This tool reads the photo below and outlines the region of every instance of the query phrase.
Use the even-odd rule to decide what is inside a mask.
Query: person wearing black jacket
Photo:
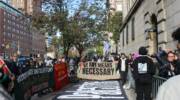
[[[133,62],[132,66],[133,72],[133,76],[135,81],[136,89],[137,96],[136,100],[151,100],[151,96],[152,84],[152,80],[153,76],[155,73],[155,67],[152,59],[148,56],[147,55],[148,52],[146,48],[144,47],[140,47],[139,52],[140,56],[136,59]]]
[[[17,77],[19,74],[20,76],[20,72],[17,65],[17,60],[16,56],[12,56],[11,55],[10,60],[6,60],[5,62],[8,67],[13,74]]]
[[[122,86],[123,85],[126,83],[128,70],[128,60],[123,52],[121,55],[121,58],[119,60],[117,69],[119,70],[122,82]]]
[[[175,58],[176,54],[174,52],[170,51],[169,53],[168,51],[168,58],[167,56],[168,63],[164,65],[164,66],[160,68],[159,72],[159,76],[166,78],[169,78],[179,74],[179,70],[178,65],[179,67],[179,61],[176,61]]]

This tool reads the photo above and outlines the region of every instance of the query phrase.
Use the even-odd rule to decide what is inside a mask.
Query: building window
[[[132,31],[132,41],[136,40],[135,39],[135,18],[132,19],[132,25],[131,23],[132,27],[131,25]]]
[[[123,48],[125,44],[124,37],[124,30],[122,33],[122,38]]]
[[[129,43],[128,38],[129,40],[129,36],[128,32],[129,34],[128,30],[128,26],[127,24],[126,31],[126,43],[127,45]]]
[[[11,37],[11,33],[8,33],[8,37]]]

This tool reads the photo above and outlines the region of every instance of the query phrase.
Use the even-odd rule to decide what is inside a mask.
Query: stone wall
[[[151,25],[150,17],[153,13],[157,17],[158,35],[158,47],[175,49],[175,45],[174,42],[171,37],[172,32],[177,28],[180,27],[180,8],[179,3],[180,5],[180,0],[143,0],[141,4],[135,12],[130,16],[129,15],[129,20],[124,20],[127,22],[124,22],[124,26],[121,30],[119,44],[119,53],[121,53],[123,52],[128,54],[139,50],[137,49],[141,46],[145,46],[151,48],[149,40],[151,39],[147,38],[148,29],[152,26]],[[132,37],[132,21],[133,17],[135,20],[134,30],[135,36],[135,40],[133,41],[131,37]],[[129,36],[128,41],[128,45],[126,42],[127,27],[128,25],[128,32]],[[125,45],[123,47],[123,31],[124,33],[124,41]],[[142,0],[138,0],[140,1]]]

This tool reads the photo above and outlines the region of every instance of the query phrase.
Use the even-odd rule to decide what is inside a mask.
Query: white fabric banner
[[[84,62],[86,63],[80,62],[79,65],[77,72],[78,79],[79,78],[83,79],[96,80],[105,80],[116,79],[120,79],[119,69],[118,71],[117,69],[117,62],[101,62],[103,63],[95,62]]]

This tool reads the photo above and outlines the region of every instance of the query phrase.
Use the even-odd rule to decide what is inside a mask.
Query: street
[[[180,82],[180,0],[0,0],[0,100],[87,100],[172,100],[179,100],[180,88],[176,83]]]
[[[108,99],[115,100],[135,100],[135,94],[133,89],[129,89],[124,91],[118,81],[82,81],[78,83],[72,83],[62,89],[62,90],[45,95],[41,97],[36,96],[38,95],[33,96],[31,100],[85,100],[110,100]]]

